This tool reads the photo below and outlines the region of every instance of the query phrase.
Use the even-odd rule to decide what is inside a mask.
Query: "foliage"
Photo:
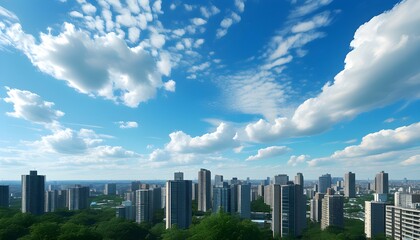
[[[269,213],[271,210],[270,206],[264,203],[264,199],[261,197],[259,197],[259,198],[251,202],[251,211],[254,212],[264,212]]]

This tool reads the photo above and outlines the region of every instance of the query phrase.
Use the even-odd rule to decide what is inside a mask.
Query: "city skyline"
[[[42,5],[35,2],[0,0],[0,172],[1,180],[18,180],[20,176],[34,169],[54,180],[172,179],[174,172],[183,171],[185,179],[197,179],[197,171],[202,168],[229,179],[233,177],[257,179],[283,174],[292,176],[301,171],[307,180],[315,180],[325,172],[334,177],[343,177],[348,170],[356,174],[356,179],[373,179],[380,170],[389,173],[389,180],[405,178],[419,180],[420,164],[420,57],[419,0],[360,1],[356,3],[328,0],[284,1],[262,1],[242,0],[201,2],[129,1],[52,1],[45,12]]]

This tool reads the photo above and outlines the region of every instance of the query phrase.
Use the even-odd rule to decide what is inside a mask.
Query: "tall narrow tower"
[[[45,207],[45,196],[44,192],[45,186],[45,176],[37,174],[37,171],[30,171],[30,175],[22,175],[22,213],[31,213],[36,215],[40,215],[44,213]]]
[[[211,207],[211,173],[209,170],[205,169],[201,169],[198,173],[198,210],[200,211],[207,212]]]

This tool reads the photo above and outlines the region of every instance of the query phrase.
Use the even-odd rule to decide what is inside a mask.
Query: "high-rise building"
[[[302,190],[303,186],[291,183],[286,185],[273,184],[273,201],[272,222],[272,226],[273,236],[278,235],[281,237],[296,237],[301,235],[303,230],[306,225],[306,198],[303,194]]]
[[[116,195],[116,183],[109,183],[105,184],[104,194],[107,195]]]
[[[420,204],[420,194],[414,194],[397,192],[394,195],[394,206],[402,207],[407,208],[416,208],[416,206]]]
[[[381,194],[388,194],[389,190],[388,175],[388,173],[386,173],[383,171],[379,172],[381,173],[376,174],[375,179],[375,192]]]
[[[201,211],[206,212],[210,210],[211,206],[211,173],[209,170],[205,169],[201,169],[198,173],[198,211]]]
[[[238,185],[240,184],[235,183],[230,185],[230,211],[231,213],[235,213],[238,212]]]
[[[133,192],[135,194],[138,189],[139,191],[141,184],[141,182],[139,181],[132,181],[131,184],[131,192]],[[132,204],[134,203],[133,201]]]
[[[66,190],[58,190],[57,202],[56,209],[63,209],[68,208],[68,191]]]
[[[171,181],[167,181],[166,186],[166,228],[171,228],[175,224],[182,229],[188,228],[191,224],[192,218],[192,182],[189,180],[175,180]]]
[[[327,228],[329,226],[333,226],[343,228],[344,226],[343,202],[343,197],[339,195],[334,195],[326,194],[322,200],[322,208],[321,225],[321,229],[323,230]],[[328,189],[327,192],[331,192],[330,189]]]
[[[319,177],[318,188],[318,192],[321,193],[326,193],[327,189],[331,187],[331,175],[329,174],[325,174]]]
[[[392,206],[388,205],[386,208],[386,237],[389,237],[391,239],[420,239],[420,209],[405,208],[401,207]]]
[[[322,199],[323,199],[325,194],[320,193],[316,193],[314,197],[310,202],[310,217],[311,221],[316,222],[321,222],[322,216]]]
[[[297,173],[297,176],[296,174],[294,184],[299,185],[300,185],[303,187],[301,188],[303,192],[304,187],[304,178],[302,173]]]
[[[222,187],[223,185],[223,175],[215,175],[215,187]]]
[[[273,184],[268,185],[264,186],[264,203],[272,207],[273,207]]]
[[[198,183],[192,183],[192,200],[194,200],[198,201]]]
[[[251,208],[250,203],[251,205],[250,197],[251,191],[250,184],[240,184],[237,186],[238,192],[237,191],[238,200],[237,198],[238,204],[238,208],[237,210],[241,218],[246,218],[250,219],[251,217]]]
[[[184,176],[183,172],[175,172],[174,175],[174,180],[179,180],[177,181],[181,180],[184,180]]]
[[[213,190],[213,212],[217,212],[222,211],[227,212],[231,212],[230,208],[231,202],[231,191],[230,187],[226,184],[223,185],[218,187],[214,187]]]
[[[7,185],[0,185],[0,207],[9,207],[9,201],[10,197],[9,190],[9,186]]]
[[[264,198],[264,189],[265,185],[264,184],[260,184],[259,186],[258,184],[258,197],[260,197]]]
[[[30,175],[22,175],[22,213],[31,213],[35,215],[39,215],[44,213],[45,209],[45,176],[37,174],[37,171],[30,171]]]
[[[289,179],[288,175],[284,174],[279,174],[275,176],[274,175],[273,184],[286,185],[287,185],[287,184],[289,180]]]
[[[56,211],[57,208],[58,210],[58,190],[51,190],[45,192],[45,212],[52,212]]]
[[[370,239],[380,234],[383,235],[385,234],[385,225],[386,207],[387,203],[383,202],[367,201],[365,201],[365,230],[366,238]]]
[[[77,186],[68,189],[67,192],[68,198],[67,196],[68,203],[67,205],[69,210],[76,210],[87,209],[89,206],[89,187],[76,185]]]
[[[122,218],[128,220],[136,220],[135,212],[135,208],[132,202],[128,200],[129,201],[123,201],[121,205],[116,207],[116,217]]]
[[[356,192],[355,177],[355,173],[349,172],[347,173],[345,173],[344,180],[344,195],[345,197],[354,198],[356,197]]]
[[[136,214],[136,221],[137,223],[148,222],[150,221],[150,203],[149,196],[150,198],[150,193],[148,189],[141,189],[136,191],[136,197],[137,201],[136,206],[137,209]]]

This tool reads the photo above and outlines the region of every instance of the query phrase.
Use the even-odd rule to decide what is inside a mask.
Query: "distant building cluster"
[[[202,213],[209,212],[216,213],[221,211],[238,216],[245,219],[250,219],[260,214],[251,212],[251,202],[258,199],[268,205],[271,210],[271,221],[266,219],[265,222],[270,224],[274,237],[300,237],[307,224],[307,218],[320,224],[321,230],[330,227],[344,228],[344,218],[349,217],[345,212],[345,205],[355,206],[357,197],[364,196],[372,196],[373,201],[365,201],[363,206],[364,212],[363,218],[365,235],[369,239],[382,236],[392,239],[420,239],[420,192],[413,192],[410,186],[404,186],[397,188],[390,188],[388,173],[382,171],[376,174],[373,183],[369,182],[363,186],[356,185],[356,174],[351,172],[345,173],[343,178],[333,177],[328,173],[320,176],[317,182],[305,185],[303,173],[297,173],[292,182],[287,174],[279,174],[253,185],[249,179],[240,180],[235,177],[229,180],[225,180],[222,175],[215,175],[212,182],[211,170],[199,169],[196,182],[185,180],[183,172],[175,172],[173,180],[168,180],[165,185],[161,184],[148,184],[138,181],[134,181],[122,192],[117,187],[117,183],[105,183],[103,191],[103,195],[114,196],[124,196],[124,200],[116,208],[116,216],[139,223],[148,222],[153,223],[157,213],[164,210],[166,229],[175,226],[182,229],[188,228],[192,224],[193,208],[193,201],[197,204],[197,210]],[[89,196],[92,190],[87,186],[76,185],[64,188],[52,184],[45,188],[46,176],[38,175],[37,171],[30,171],[28,175],[21,175],[21,188],[22,192],[21,207],[22,212],[40,215],[46,212],[52,212],[62,209],[75,210],[90,208]],[[0,185],[0,207],[9,207],[10,190],[8,185]],[[393,203],[389,202],[390,196],[390,191],[393,196]],[[308,213],[306,205],[310,207]]]

